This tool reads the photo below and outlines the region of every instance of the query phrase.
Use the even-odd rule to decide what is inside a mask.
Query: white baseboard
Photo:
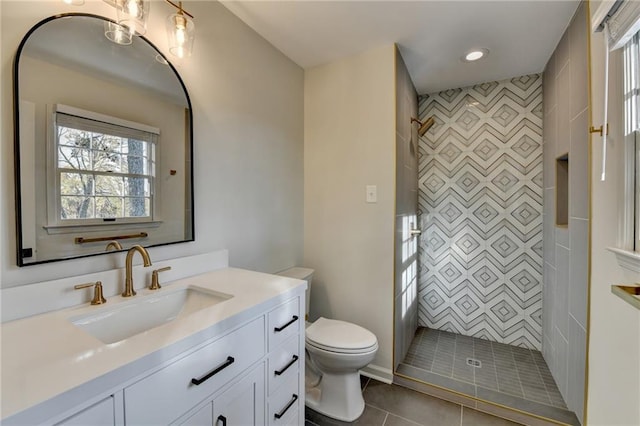
[[[390,369],[388,369],[371,364],[360,370],[360,374],[366,377],[377,380],[384,383],[388,384],[392,384],[393,380],[393,371]]]

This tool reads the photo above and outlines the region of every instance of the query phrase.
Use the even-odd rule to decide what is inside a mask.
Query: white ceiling
[[[578,5],[578,0],[563,0],[441,1],[377,1],[355,0],[341,1],[313,0],[222,0],[225,6],[257,32],[303,68],[310,68],[363,52],[375,47],[394,42],[398,44],[418,93],[422,94],[489,81],[493,81],[542,71],[569,22]],[[490,56],[473,63],[463,63],[460,58],[471,48],[488,48]]]

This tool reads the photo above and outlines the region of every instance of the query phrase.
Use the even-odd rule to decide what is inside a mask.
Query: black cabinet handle
[[[298,397],[295,393],[294,395],[293,393],[292,398],[287,405],[280,413],[276,413],[274,414],[276,419],[279,419],[284,416],[284,415],[289,409],[296,401],[298,398]]]
[[[225,416],[222,415],[218,416],[216,423],[221,422],[222,424],[222,426],[226,426],[227,422],[227,420]]]
[[[199,385],[207,380],[213,376],[229,366],[234,363],[235,359],[233,357],[229,356],[228,356],[226,362],[221,365],[204,376],[199,379],[193,378],[191,379],[191,383],[195,385]]]
[[[290,321],[284,325],[280,327],[276,327],[274,328],[274,332],[279,332],[285,329],[291,325],[298,320],[298,316],[294,315]]]
[[[275,370],[274,373],[278,376],[282,374],[288,369],[298,360],[298,356],[297,355],[293,355],[292,359],[285,367],[280,370]]]

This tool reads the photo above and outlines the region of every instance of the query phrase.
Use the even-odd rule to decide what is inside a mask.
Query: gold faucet
[[[85,288],[94,287],[94,295],[91,301],[91,305],[97,305],[106,303],[106,299],[103,296],[103,290],[101,281],[96,281],[95,283],[93,282],[85,284],[75,285],[74,288],[76,290]]]
[[[121,244],[117,241],[113,240],[108,243],[105,249],[105,251],[109,251],[111,249],[118,250],[122,250],[123,248]]]
[[[143,259],[144,267],[148,267],[152,265],[149,254],[145,248],[139,245],[134,245],[128,250],[126,258],[125,267],[125,289],[123,293],[122,292],[122,297],[130,297],[136,295],[136,293],[133,288],[132,263],[133,256],[135,252],[139,252]]]

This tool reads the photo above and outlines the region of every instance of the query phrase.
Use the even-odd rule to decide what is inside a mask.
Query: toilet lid
[[[311,344],[318,347],[336,351],[334,352],[361,350],[367,350],[377,345],[377,340],[375,335],[366,329],[357,325],[343,321],[327,319],[322,317],[306,328],[306,341]]]

